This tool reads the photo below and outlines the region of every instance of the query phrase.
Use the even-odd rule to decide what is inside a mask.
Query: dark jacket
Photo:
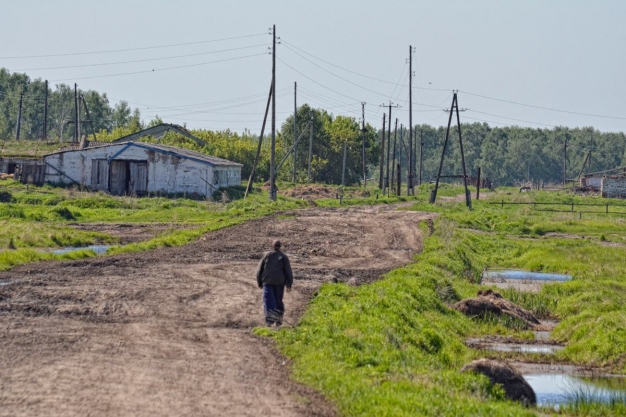
[[[256,274],[257,282],[258,286],[261,287],[265,284],[270,285],[281,285],[291,287],[293,282],[293,276],[289,260],[286,254],[278,250],[272,250],[264,255],[264,256],[259,263]]]

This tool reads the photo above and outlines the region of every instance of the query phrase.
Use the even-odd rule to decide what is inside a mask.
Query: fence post
[[[582,219],[582,212],[579,212],[579,219]]]
[[[502,200],[501,204],[501,208],[505,207],[504,206],[504,201]]]
[[[575,211],[574,210],[574,202],[572,202],[571,205],[571,212]]]
[[[607,202],[606,207],[606,212],[608,215],[609,211],[609,205]]]

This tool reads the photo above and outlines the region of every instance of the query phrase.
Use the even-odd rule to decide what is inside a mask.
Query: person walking
[[[283,300],[284,291],[290,292],[293,281],[293,276],[289,258],[281,250],[281,242],[275,239],[272,243],[272,250],[266,253],[261,260],[258,265],[256,276],[258,286],[263,289],[263,299],[266,325],[270,326],[274,325],[278,326],[282,326],[282,320],[285,310]]]

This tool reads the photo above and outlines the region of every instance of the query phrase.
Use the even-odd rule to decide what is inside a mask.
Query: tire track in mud
[[[273,238],[282,239],[285,252],[290,256],[296,279],[292,292],[286,294],[286,323],[296,323],[315,290],[325,281],[366,283],[377,279],[385,272],[409,262],[422,248],[422,235],[417,223],[432,218],[432,214],[393,210],[397,205],[332,209],[309,209],[290,212],[288,216],[272,216],[208,234],[187,246],[76,261],[52,262],[24,265],[0,275],[0,343],[0,415],[95,416],[124,415],[147,416],[194,415],[275,416],[334,415],[334,409],[316,392],[289,380],[288,364],[268,340],[255,337],[250,329],[263,324],[261,294],[254,279],[255,266]]]

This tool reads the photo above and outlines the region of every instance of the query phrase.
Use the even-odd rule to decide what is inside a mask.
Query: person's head
[[[276,250],[280,250],[282,245],[281,244],[280,240],[273,240],[272,243],[272,249]]]

